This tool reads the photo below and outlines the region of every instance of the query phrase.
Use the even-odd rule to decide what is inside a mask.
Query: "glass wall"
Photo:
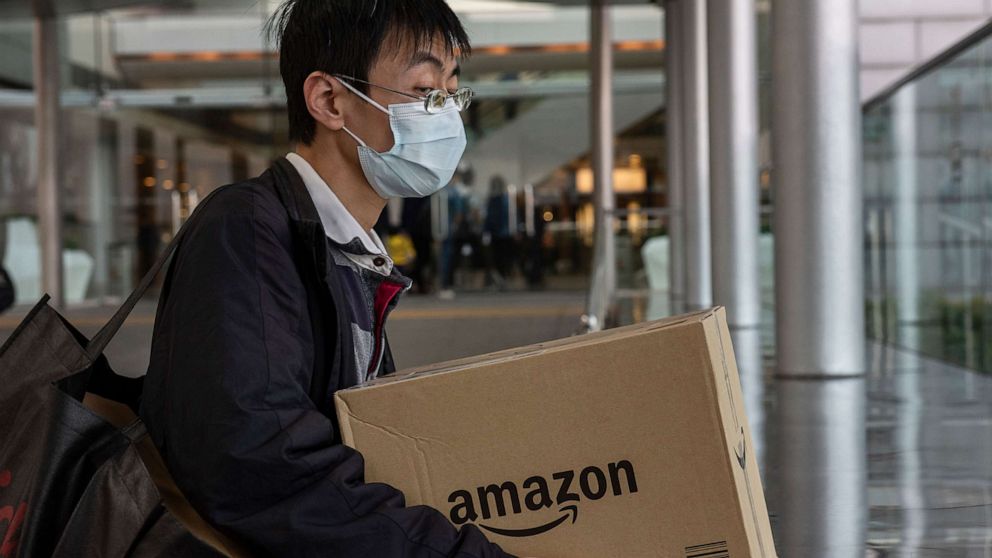
[[[58,18],[62,108],[59,120],[59,171],[65,297],[68,304],[111,302],[127,296],[201,198],[217,186],[259,174],[276,154],[286,152],[284,108],[267,100],[282,94],[271,53],[265,53],[259,31],[262,17],[252,18],[255,42],[253,67],[240,71],[241,60],[186,60],[179,64],[128,54],[128,39],[149,34],[145,27],[169,26],[169,18],[160,11],[123,10],[96,14],[65,14]],[[34,126],[34,104],[32,67],[32,19],[0,22],[0,41],[6,52],[0,63],[0,230],[3,234],[3,263],[13,279],[18,304],[34,304],[42,294],[37,208],[37,132]],[[203,16],[184,12],[186,20]],[[270,95],[257,93],[268,86]],[[245,15],[232,11],[234,20]]]
[[[279,2],[263,1],[246,8],[211,8],[208,3],[182,9],[134,8],[59,16],[62,105],[60,124],[60,175],[66,296],[68,304],[112,302],[128,294],[195,206],[214,187],[261,173],[272,160],[290,149],[277,53],[262,35],[263,24]],[[462,64],[462,82],[477,90],[477,100],[464,115],[469,141],[464,163],[466,187],[448,189],[433,200],[394,202],[377,227],[389,246],[403,246],[403,235],[411,236],[418,257],[407,266],[425,292],[445,287],[471,291],[548,288],[582,291],[588,286],[593,224],[589,136],[588,8],[500,2],[452,2],[474,40],[474,55]],[[661,9],[656,6],[621,6],[615,12],[618,219],[621,287],[636,290],[649,284],[641,249],[651,237],[664,233],[665,178],[662,169],[663,146]],[[40,296],[40,248],[37,229],[34,109],[31,50],[32,20],[0,22],[0,41],[6,52],[0,63],[0,213],[10,249],[4,257],[22,304],[33,304]]]
[[[992,39],[982,40],[954,53],[900,87],[866,106],[864,121],[865,223],[868,333],[872,337],[977,370],[992,371],[992,203],[992,65]]]
[[[0,41],[4,54],[0,59],[0,251],[3,257],[3,264],[17,288],[19,299],[23,292],[36,301],[40,294],[40,252],[37,228],[37,169],[35,153],[36,136],[34,122],[33,98],[30,93],[32,58],[31,48],[32,26],[30,19],[8,19],[0,23]]]
[[[461,252],[455,277],[441,280],[461,289],[528,289],[586,290],[591,269],[593,234],[593,176],[589,155],[589,98],[585,82],[581,92],[524,100],[482,98],[478,104],[481,111],[506,110],[507,104],[520,106],[512,120],[493,130],[472,136],[463,167],[470,170],[472,205],[468,210],[469,225],[464,232],[450,231]],[[666,181],[663,172],[663,116],[660,94],[635,92],[619,93],[615,104],[621,131],[617,135],[614,180],[617,196],[618,263],[621,289],[641,289],[648,285],[640,250],[649,239],[664,232]],[[450,190],[439,197],[448,200],[457,193]]]

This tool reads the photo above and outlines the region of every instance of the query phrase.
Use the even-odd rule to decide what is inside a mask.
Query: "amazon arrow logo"
[[[578,514],[578,508],[574,505],[563,506],[560,511],[565,512],[565,514],[555,520],[539,526],[525,529],[504,529],[493,527],[483,524],[478,525],[482,529],[500,535],[512,537],[528,537],[542,534],[551,530],[563,523],[568,519],[570,514],[572,519],[571,523],[575,524]]]
[[[606,470],[593,466],[586,467],[578,473],[573,470],[552,473],[550,481],[542,476],[533,476],[525,480],[519,487],[512,481],[478,487],[474,492],[467,490],[457,490],[451,493],[447,501],[452,504],[449,517],[456,526],[469,522],[479,522],[479,528],[495,534],[512,537],[528,537],[543,534],[563,524],[571,518],[571,525],[578,520],[578,507],[583,499],[598,500],[610,495],[614,497],[638,492],[633,463],[623,460],[607,465]],[[506,529],[480,522],[524,513],[524,509],[533,512],[551,509],[557,506],[562,515],[553,521],[532,527],[519,529]],[[521,501],[521,488],[526,492]]]

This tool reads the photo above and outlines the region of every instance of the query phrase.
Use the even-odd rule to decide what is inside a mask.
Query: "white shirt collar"
[[[355,263],[363,267],[387,276],[392,272],[393,264],[378,234],[373,230],[365,230],[343,204],[327,184],[307,161],[299,155],[291,152],[285,158],[293,165],[302,179],[313,201],[326,234],[332,241],[345,248],[357,240],[366,254],[353,253],[343,249],[344,254]],[[377,261],[382,264],[376,266]]]

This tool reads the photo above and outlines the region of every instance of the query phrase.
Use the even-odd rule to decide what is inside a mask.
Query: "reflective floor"
[[[870,346],[870,373],[864,379],[790,380],[771,377],[772,363],[753,334],[737,332],[735,340],[753,428],[762,444],[759,455],[763,463],[766,492],[779,554],[784,557],[992,557],[992,378],[899,350],[874,345]]]
[[[791,380],[775,377],[773,313],[766,305],[763,329],[733,331],[734,344],[765,489],[779,556],[783,558],[979,557],[992,558],[992,375],[977,373],[905,350],[869,343],[869,372],[863,379]],[[669,315],[671,311],[666,292],[644,297],[636,294],[621,305],[621,320],[627,323]]]

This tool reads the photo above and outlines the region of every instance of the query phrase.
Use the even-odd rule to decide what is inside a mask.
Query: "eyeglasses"
[[[427,113],[434,114],[440,113],[449,98],[453,100],[458,111],[462,111],[469,107],[474,97],[474,93],[470,88],[464,87],[458,89],[453,92],[440,89],[431,90],[426,96],[419,96],[403,92],[356,78],[337,74],[333,75],[338,78],[360,83],[395,93],[410,98],[423,101]]]

